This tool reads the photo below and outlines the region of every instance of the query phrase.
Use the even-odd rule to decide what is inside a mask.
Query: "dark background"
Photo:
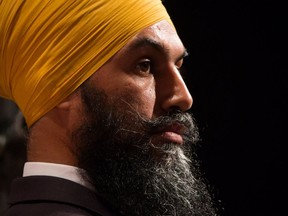
[[[186,81],[194,99],[192,110],[198,122],[202,138],[199,156],[202,160],[203,171],[217,198],[221,200],[224,209],[223,216],[281,216],[288,215],[286,206],[288,190],[287,165],[288,141],[287,137],[288,103],[287,49],[288,31],[288,14],[285,1],[227,0],[165,0],[165,4],[190,55],[185,64],[187,72],[185,73]]]
[[[224,210],[222,216],[283,216],[288,215],[286,208],[287,182],[287,155],[288,141],[286,135],[288,133],[286,124],[288,112],[287,40],[288,36],[287,23],[287,9],[283,1],[229,0],[166,0],[164,1],[181,38],[190,54],[184,66],[184,77],[195,101],[192,108],[200,130],[201,140],[198,152],[204,175]],[[23,142],[21,127],[21,117],[13,105],[0,99],[0,190],[0,216],[1,209],[5,208],[6,194],[9,190],[9,183],[13,177],[21,175],[25,149]],[[16,127],[10,124],[16,120]],[[7,139],[3,142],[4,135]]]

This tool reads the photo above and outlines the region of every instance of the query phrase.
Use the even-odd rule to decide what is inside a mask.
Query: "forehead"
[[[127,50],[131,50],[147,46],[152,46],[152,47],[162,51],[169,52],[173,51],[183,53],[185,50],[181,40],[178,35],[173,26],[172,26],[166,21],[164,20],[157,23],[142,30],[136,35],[126,44],[122,50],[123,51]]]

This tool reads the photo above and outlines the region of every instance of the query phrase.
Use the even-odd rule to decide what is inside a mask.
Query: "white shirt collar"
[[[69,180],[75,182],[84,186],[92,190],[94,190],[93,186],[88,182],[79,174],[80,172],[85,173],[85,171],[77,167],[61,164],[52,163],[40,162],[26,162],[24,166],[23,175],[23,177],[39,175],[44,176],[52,176],[61,178]]]

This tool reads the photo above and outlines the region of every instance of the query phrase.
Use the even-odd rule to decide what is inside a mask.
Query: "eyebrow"
[[[151,39],[152,38],[143,37],[138,39],[133,43],[132,43],[130,48],[133,50],[136,49],[147,46],[153,47],[155,49],[159,52],[164,53],[168,53],[168,49],[164,47],[164,45],[158,41]],[[186,48],[185,48],[182,54],[177,60],[180,60],[188,56],[189,54]]]

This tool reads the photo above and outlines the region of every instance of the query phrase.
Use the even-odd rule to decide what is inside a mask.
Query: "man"
[[[29,129],[27,156],[28,160],[24,168],[23,178],[17,179],[12,184],[10,201],[7,216],[22,215],[104,215],[150,216],[163,215],[216,215],[212,199],[198,172],[194,155],[191,151],[198,139],[197,130],[191,115],[186,112],[192,105],[192,98],[181,76],[180,69],[187,53],[165,9],[160,0],[85,0],[81,1],[73,0],[2,0],[0,8],[1,46],[0,56],[1,60],[1,71],[0,91],[2,96],[16,102],[23,114]]]

